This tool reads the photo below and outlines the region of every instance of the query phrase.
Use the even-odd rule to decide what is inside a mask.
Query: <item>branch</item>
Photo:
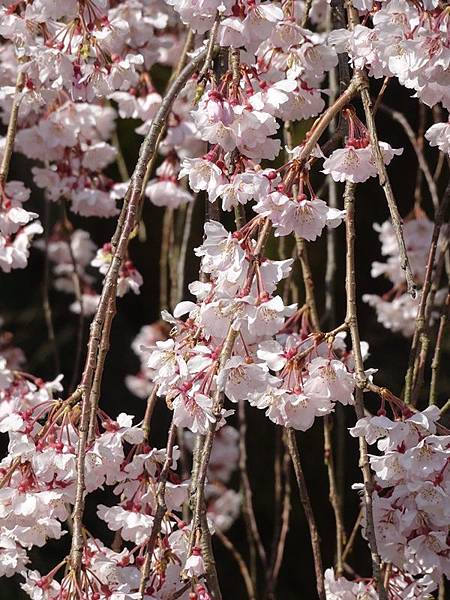
[[[358,72],[357,77],[360,82],[360,93],[362,100],[371,144],[371,148],[378,172],[380,184],[384,192],[390,213],[393,228],[396,238],[399,252],[401,268],[405,273],[408,291],[414,299],[416,296],[416,287],[413,274],[410,266],[403,234],[402,222],[390,182],[381,149],[379,145],[378,135],[376,129],[375,121],[372,110],[372,103],[369,92],[367,75],[363,72]]]
[[[287,535],[289,530],[289,522],[291,510],[291,494],[290,471],[290,458],[289,453],[285,450],[283,461],[284,487],[284,493],[281,517],[281,528],[277,536],[278,542],[274,548],[271,567],[267,579],[267,593],[269,598],[274,598],[274,593],[280,569],[282,564],[285,548]]]
[[[288,447],[295,473],[300,498],[304,511],[310,533],[313,555],[315,571],[317,592],[320,600],[326,600],[324,581],[323,566],[320,547],[320,540],[315,518],[302,467],[294,430],[287,427],[286,432],[287,447]]]
[[[206,514],[206,509],[204,495],[204,490],[208,466],[211,454],[212,446],[218,421],[220,420],[224,399],[224,393],[218,388],[215,395],[213,405],[213,414],[216,420],[210,424],[201,449],[200,458],[196,475],[195,496],[194,506],[191,527],[191,537],[189,547],[188,555],[190,555],[195,542],[196,532],[201,527],[202,513]],[[205,564],[207,580],[213,600],[221,600],[221,595],[220,589],[217,583],[217,576],[212,556],[205,556]],[[227,336],[224,342],[219,361],[218,373],[222,370],[231,355],[238,332],[230,326]],[[206,531],[202,531],[203,535],[209,535],[209,527]]]
[[[350,330],[355,366],[356,380],[357,386],[355,392],[355,409],[358,420],[365,416],[363,398],[363,390],[367,381],[363,363],[357,315],[356,293],[355,258],[354,244],[355,240],[355,193],[356,185],[347,181],[344,197],[347,251],[346,252],[346,284],[347,308],[346,321]],[[380,565],[381,561],[378,553],[375,530],[372,498],[373,484],[368,457],[367,444],[364,436],[359,436],[360,466],[362,471],[364,483],[364,498],[366,529],[366,533],[371,553],[373,575],[376,581],[380,600],[388,600],[382,577]]]
[[[429,404],[436,404],[437,400],[437,385],[440,373],[442,354],[442,346],[446,331],[450,314],[450,294],[447,295],[440,319],[439,327],[437,336],[435,349],[431,365],[431,370],[432,370],[430,387]]]
[[[407,373],[405,379],[405,390],[404,395],[405,403],[410,403],[414,382],[414,366],[420,341],[428,325],[426,311],[427,302],[432,286],[432,278],[440,232],[443,224],[446,211],[450,201],[450,182],[447,186],[445,193],[436,215],[427,263],[424,282],[421,293],[420,302],[416,319],[416,324],[410,352]]]
[[[314,282],[311,268],[309,260],[306,241],[298,236],[295,236],[296,241],[298,257],[301,265],[303,282],[304,282],[305,292],[305,301],[308,308],[308,313],[313,331],[320,331],[320,321],[314,294]]]
[[[256,595],[252,580],[246,564],[242,556],[228,537],[218,528],[215,529],[215,534],[227,550],[229,550],[233,557],[237,563],[241,574],[244,581],[248,596],[249,600],[256,600]]]
[[[158,486],[156,492],[157,507],[149,540],[147,544],[147,552],[141,574],[141,579],[139,588],[139,592],[142,600],[144,600],[146,587],[151,567],[151,563],[157,538],[161,530],[162,521],[167,511],[165,496],[166,484],[173,459],[172,458],[173,450],[176,438],[177,428],[172,422],[169,431],[166,449],[166,456],[159,478]]]
[[[248,474],[247,464],[246,432],[247,430],[245,408],[245,400],[240,400],[238,408],[239,430],[240,435],[239,440],[239,466],[243,496],[243,513],[246,524],[248,536],[249,546],[254,548],[256,547],[262,564],[265,570],[267,569],[267,558],[265,549],[261,539],[254,511],[252,499],[252,491]]]
[[[4,185],[8,177],[9,169],[17,130],[18,118],[18,114],[22,97],[22,93],[25,81],[25,73],[19,69],[19,71],[16,82],[15,93],[8,125],[6,136],[4,152],[0,168],[0,187]]]
[[[96,314],[91,324],[87,356],[81,382],[81,388],[83,393],[77,452],[77,479],[75,501],[73,513],[74,530],[70,555],[71,567],[78,579],[81,570],[83,546],[82,524],[85,496],[85,459],[89,424],[91,420],[90,413],[97,408],[91,401],[92,386],[98,362],[99,347],[102,341],[102,333],[109,330],[112,314],[108,309],[111,299],[115,298],[118,277],[121,265],[125,257],[131,233],[135,225],[136,217],[142,197],[145,173],[149,162],[157,150],[157,141],[175,100],[188,80],[203,62],[207,51],[203,50],[183,69],[171,85],[152,123],[140,150],[138,161],[130,183],[112,240],[113,256],[105,281]],[[98,377],[101,382],[102,363]]]
[[[401,125],[407,136],[415,152],[421,170],[426,180],[435,210],[438,210],[439,202],[437,187],[429,168],[427,161],[426,161],[422,150],[419,145],[413,130],[405,116],[401,113],[381,103],[379,105],[379,109]]]
[[[324,420],[324,458],[328,473],[329,485],[329,498],[334,513],[336,528],[336,567],[337,575],[341,576],[343,572],[343,546],[345,539],[345,529],[342,516],[341,503],[336,483],[336,476],[332,444],[332,420],[330,415],[325,415]]]

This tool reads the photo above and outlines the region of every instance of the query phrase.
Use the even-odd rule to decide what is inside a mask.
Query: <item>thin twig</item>
[[[192,522],[191,536],[188,555],[192,551],[197,531],[201,526],[202,513],[206,515],[206,508],[204,496],[204,491],[208,466],[217,424],[221,417],[221,413],[224,400],[224,393],[218,388],[215,395],[213,403],[213,413],[215,420],[210,424],[201,449],[196,479],[194,503]],[[204,556],[207,581],[213,600],[221,600],[221,595],[220,588],[218,584],[217,575],[212,556]],[[220,373],[231,356],[234,345],[238,332],[230,326],[229,330],[223,345],[219,361],[218,373]],[[203,536],[208,536],[209,530],[201,532]]]
[[[396,238],[399,252],[401,269],[404,271],[408,288],[408,291],[414,299],[416,295],[416,286],[413,274],[411,270],[404,239],[402,222],[388,175],[382,152],[379,143],[374,117],[372,111],[372,103],[369,91],[367,77],[364,72],[359,72],[358,77],[360,81],[360,92],[362,100],[371,143],[371,147],[378,173],[379,181],[384,192],[390,213],[393,228]]]
[[[428,256],[424,282],[421,292],[421,296],[416,319],[415,328],[409,358],[408,367],[405,379],[405,386],[404,397],[406,404],[410,403],[414,384],[414,366],[419,346],[419,343],[428,325],[426,311],[427,302],[432,286],[432,278],[438,244],[439,237],[441,229],[450,199],[450,183],[449,183],[444,194],[443,198],[435,217],[435,222]]]
[[[145,438],[148,442],[150,434],[151,421],[158,397],[157,394],[157,385],[154,386],[147,400],[146,409],[144,416],[142,425],[142,429],[145,435]]]
[[[401,125],[407,136],[416,154],[420,169],[425,177],[433,203],[436,211],[439,205],[439,200],[437,188],[435,181],[434,181],[427,162],[425,159],[424,155],[412,128],[405,116],[400,112],[392,109],[384,104],[380,104],[379,109]]]
[[[206,56],[202,67],[199,73],[198,80],[198,84],[200,85],[205,77],[212,64],[213,58],[213,52],[215,41],[220,23],[221,17],[220,13],[217,12],[215,20],[211,29],[206,48]]]
[[[253,582],[249,572],[246,564],[242,556],[228,537],[217,527],[214,533],[228,551],[229,550],[233,557],[237,563],[241,574],[244,581],[247,593],[249,600],[256,600],[256,595]]]
[[[286,540],[289,529],[289,522],[291,511],[291,494],[290,471],[290,458],[289,453],[286,448],[283,459],[284,493],[281,517],[281,527],[274,555],[273,565],[270,572],[270,576],[268,579],[268,593],[269,597],[274,595],[276,585],[282,563],[285,550]]]
[[[8,177],[10,164],[14,146],[18,122],[18,116],[20,105],[22,98],[22,93],[25,81],[25,73],[19,66],[19,71],[16,82],[15,92],[8,125],[2,159],[0,166],[0,187],[6,183]]]
[[[186,262],[187,253],[192,227],[192,219],[195,201],[195,199],[189,203],[186,209],[183,231],[183,235],[180,246],[180,250],[178,260],[177,296],[177,302],[180,302],[184,297]]]
[[[355,392],[355,409],[358,420],[365,416],[363,397],[363,390],[367,380],[362,357],[357,314],[355,258],[355,193],[356,185],[347,181],[344,197],[347,251],[346,252],[346,284],[347,308],[346,321],[349,327],[351,336],[357,386]],[[364,483],[364,498],[366,529],[366,534],[369,544],[371,554],[373,575],[376,581],[380,600],[388,600],[381,572],[381,563],[377,547],[373,511],[373,484],[368,457],[367,444],[364,436],[359,436],[360,466],[362,471]]]
[[[304,10],[300,24],[300,26],[304,28],[306,26],[311,8],[312,8],[313,0],[306,0],[304,7]]]
[[[119,139],[116,128],[112,135],[112,141],[113,145],[116,149],[117,153],[116,158],[116,163],[119,174],[122,182],[127,182],[129,179],[129,175],[128,168],[125,161],[121,148]]]
[[[363,508],[361,507],[350,535],[343,551],[342,556],[342,562],[345,563],[347,558],[352,551],[355,540],[360,527],[363,515]]]
[[[345,539],[345,530],[342,517],[341,504],[337,488],[332,443],[332,420],[329,414],[324,417],[324,458],[328,473],[329,487],[329,498],[334,514],[336,529],[336,571],[338,576],[342,575],[343,569],[343,546]]]
[[[162,229],[162,233],[160,259],[160,310],[165,310],[169,309],[169,266],[170,244],[170,238],[173,225],[173,209],[169,207],[166,207],[164,213]]]
[[[167,511],[165,497],[166,485],[169,473],[173,460],[173,450],[176,439],[177,427],[172,423],[169,430],[166,451],[166,456],[159,478],[156,494],[156,499],[157,505],[150,537],[146,547],[146,554],[143,566],[141,572],[141,577],[139,591],[142,600],[143,600],[146,594],[146,587],[151,567],[151,563],[157,538],[161,530],[162,521]]]
[[[49,243],[50,217],[50,201],[45,198],[44,232],[44,242],[45,246],[44,250],[45,254],[44,259],[44,269],[42,286],[43,308],[49,341],[52,349],[55,377],[60,373],[60,363],[58,347],[55,334],[52,309],[49,296],[50,278],[50,264],[48,251]]]
[[[79,311],[76,335],[75,357],[73,362],[72,373],[68,390],[69,394],[74,390],[79,379],[83,347],[84,323],[85,314],[81,284],[81,279],[78,266],[72,246],[72,239],[73,227],[68,217],[66,205],[64,202],[62,205],[63,217],[63,225],[67,239],[67,244],[72,270],[71,275],[75,298],[79,306]]]
[[[448,293],[441,313],[435,348],[431,365],[431,377],[429,399],[429,404],[437,404],[438,387],[438,383],[441,366],[442,354],[442,347],[450,315],[450,295]]]
[[[303,282],[305,287],[305,301],[308,308],[308,313],[312,327],[314,331],[320,331],[320,322],[314,292],[314,282],[311,268],[309,260],[306,242],[305,240],[296,235],[295,237],[298,257],[301,265]]]
[[[157,140],[175,100],[192,74],[199,68],[205,57],[205,51],[202,51],[185,67],[171,85],[152,123],[140,150],[138,161],[129,186],[112,240],[113,256],[110,267],[106,276],[96,314],[91,325],[87,356],[81,383],[82,395],[82,408],[79,427],[79,438],[77,448],[77,480],[73,516],[74,528],[70,556],[70,563],[75,576],[79,580],[82,563],[84,541],[82,527],[82,521],[85,499],[85,461],[91,408],[91,391],[97,365],[99,348],[107,314],[110,298],[115,297],[118,277],[121,265],[125,257],[131,233],[134,228],[143,190],[144,178],[148,163],[157,151]]]
[[[294,430],[291,428],[287,428],[286,433],[286,440],[294,469],[301,503],[303,507],[309,530],[314,561],[317,591],[320,600],[326,600],[324,582],[323,565],[320,547],[320,540],[315,518],[302,467]]]
[[[265,549],[261,539],[254,511],[252,497],[252,491],[248,474],[247,461],[246,433],[247,429],[245,409],[245,401],[241,400],[238,407],[239,429],[239,468],[241,481],[243,500],[243,512],[247,530],[247,535],[250,548],[256,548],[265,571],[267,568],[267,557]],[[254,583],[256,586],[256,581],[254,577]]]

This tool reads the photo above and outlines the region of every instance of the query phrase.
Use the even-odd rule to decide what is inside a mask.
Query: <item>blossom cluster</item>
[[[362,299],[375,309],[378,321],[385,327],[395,332],[401,332],[406,338],[413,335],[420,299],[420,293],[417,298],[412,298],[405,288],[399,255],[398,255],[395,236],[391,223],[387,221],[382,224],[374,224],[374,229],[378,233],[381,244],[381,254],[387,258],[386,262],[372,262],[371,277],[383,276],[393,285],[384,295],[364,294]],[[408,252],[408,256],[415,279],[419,286],[423,285],[425,278],[429,251],[434,228],[434,224],[423,211],[417,210],[405,220],[403,231]],[[441,305],[445,297],[445,290],[438,290],[434,296],[433,309]],[[437,257],[441,254],[444,241],[447,235],[447,227],[443,227],[437,248]],[[433,313],[429,316],[433,320]]]
[[[357,76],[365,69],[371,78],[396,79],[426,106],[435,108],[433,126],[423,125],[423,137],[444,156],[450,153],[450,126],[442,109],[450,110],[450,11],[437,0],[353,0],[347,4],[348,28],[333,30],[335,15],[327,0],[276,2],[265,0],[0,0],[0,119],[6,135],[0,139],[0,270],[5,273],[26,267],[32,245],[44,252],[45,267],[54,288],[70,297],[70,309],[82,318],[93,316],[81,386],[69,390],[62,375],[48,382],[25,371],[25,358],[6,333],[0,333],[0,433],[8,436],[7,454],[0,462],[0,576],[20,576],[23,591],[34,600],[171,600],[212,600],[211,579],[204,555],[210,533],[223,537],[240,515],[241,495],[235,488],[235,472],[245,479],[245,436],[235,428],[234,408],[263,415],[281,430],[307,431],[339,407],[352,405],[377,370],[364,368],[369,344],[360,342],[349,307],[344,324],[322,332],[314,301],[294,295],[296,262],[305,247],[350,217],[328,199],[323,175],[336,192],[343,182],[361,184],[376,177],[404,151],[374,137],[369,112],[364,123],[351,96],[337,108],[332,97],[346,81],[332,82],[348,65]],[[388,594],[396,600],[424,599],[435,590],[442,575],[449,577],[449,436],[437,435],[438,408],[411,414],[403,407],[402,415],[364,416],[350,431],[380,451],[369,457],[374,477],[373,514]],[[205,199],[206,211],[202,241],[193,251],[200,275],[188,285],[189,296],[163,310],[160,321],[142,327],[131,346],[140,363],[138,373],[126,377],[127,388],[140,400],[148,400],[143,422],[124,411],[113,417],[104,409],[101,384],[116,298],[141,289],[143,278],[132,258],[146,202],[166,210],[165,245],[182,236],[173,256],[182,263],[182,245],[189,247],[192,211]],[[385,262],[372,263],[372,277],[385,276],[392,288],[383,296],[365,295],[383,326],[411,337],[420,300],[409,297],[398,252],[398,235],[389,221],[377,226]],[[418,206],[404,221],[403,234],[415,283],[424,287],[434,224]],[[327,600],[379,597],[376,579],[336,577],[330,568],[323,575]],[[33,549],[69,535],[74,530],[71,552],[45,574],[33,569]],[[166,449],[152,447],[149,421],[155,402],[166,405],[172,421]],[[84,498],[95,491],[95,515],[113,538],[110,544],[82,528]],[[126,131],[131,140],[146,137],[139,161],[153,143],[148,162],[131,174]],[[166,107],[186,64],[204,54],[205,58],[180,87],[155,135],[155,116]],[[117,233],[107,242],[90,231],[90,218],[117,219]],[[27,185],[18,180],[10,164],[13,151],[30,165]],[[251,492],[243,496],[252,537],[258,529],[251,521]],[[434,289],[428,323],[444,294]],[[445,226],[438,241],[437,261],[445,255]],[[289,487],[289,473],[283,473],[276,492]],[[331,137],[328,151],[321,136],[328,127]],[[37,212],[43,198],[46,214]],[[198,461],[204,468],[199,484]]]
[[[355,384],[353,359],[345,345],[345,334],[340,333],[325,342],[312,332],[307,315],[294,305],[286,305],[276,291],[276,284],[289,274],[293,259],[277,261],[266,258],[255,261],[255,241],[248,235],[256,225],[250,222],[236,234],[232,234],[215,221],[205,224],[205,242],[195,251],[201,258],[201,268],[209,280],[190,283],[191,293],[198,297],[197,303],[184,301],[175,306],[174,315],[162,314],[172,326],[172,336],[142,350],[148,355],[143,374],[156,385],[158,395],[163,396],[174,413],[174,423],[195,433],[206,434],[211,421],[223,426],[225,416],[232,414],[223,408],[221,417],[212,413],[215,394],[222,391],[231,402],[246,401],[264,411],[274,423],[304,431],[313,425],[315,418],[333,412],[335,403],[352,404]],[[218,367],[223,348],[230,335],[236,338],[232,353],[219,371]],[[187,314],[185,322],[179,318]]]
[[[55,577],[63,563],[44,576],[29,568],[29,549],[45,545],[49,539],[60,539],[66,532],[64,524],[70,517],[70,507],[75,501],[77,475],[76,454],[80,413],[77,406],[56,398],[62,390],[60,378],[53,382],[33,380],[16,370],[9,369],[7,359],[2,357],[2,373],[0,381],[1,407],[0,431],[9,434],[8,456],[0,462],[1,483],[0,510],[2,521],[0,532],[0,574],[10,576],[20,572],[24,578],[23,589],[33,598],[60,598],[64,590],[69,594],[75,582],[68,575],[61,580]],[[133,426],[131,417],[122,412],[115,421],[101,412],[86,457],[85,484],[87,493],[112,485],[119,501],[112,508],[99,503],[97,516],[108,524],[109,530],[120,532],[121,539],[132,544],[130,548],[110,550],[99,539],[89,538],[83,550],[83,569],[91,590],[101,598],[110,598],[112,594],[124,594],[133,599],[138,591],[145,547],[151,534],[157,500],[156,493],[159,474],[167,458],[166,451],[152,448],[147,444],[141,427]],[[171,518],[165,520],[163,541],[159,542],[151,558],[155,565],[154,576],[148,584],[146,596],[163,598],[179,589],[181,569],[189,568],[187,551],[190,529],[177,515],[188,494],[189,480],[181,481],[176,472],[179,450],[175,447],[170,458],[171,471],[166,486],[165,502]],[[222,506],[215,504],[214,516],[224,526],[235,517],[238,506],[226,508],[226,499]],[[223,461],[223,453],[218,446],[216,463]]]
[[[375,78],[394,77],[404,86],[415,91],[415,96],[430,107],[440,102],[446,109],[450,109],[449,78],[450,53],[448,47],[448,14],[443,15],[440,11],[433,12],[439,2],[425,0],[423,3],[425,10],[406,0],[391,0],[382,4],[380,9],[371,14],[371,27],[367,24],[358,24],[351,30],[335,30],[330,35],[330,42],[335,45],[338,52],[347,52],[356,68],[368,67],[370,76]],[[354,6],[365,11],[372,11],[374,3],[369,0],[356,0]]]
[[[364,436],[368,444],[376,444],[380,454],[370,456],[370,465],[375,475],[375,487],[373,498],[378,549],[383,559],[416,578],[418,584],[422,577],[429,591],[437,586],[441,576],[449,577],[450,572],[448,536],[449,532],[449,508],[448,504],[450,448],[450,436],[436,434],[436,421],[441,417],[438,407],[432,406],[419,413],[413,414],[404,421],[398,420],[394,421],[384,415],[361,418],[349,432],[354,436]]]

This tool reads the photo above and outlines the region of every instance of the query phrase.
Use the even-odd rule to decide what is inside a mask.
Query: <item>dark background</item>
[[[111,350],[108,354],[100,404],[113,416],[122,411],[143,417],[145,403],[131,394],[124,385],[125,376],[138,370],[139,362],[129,346],[142,325],[159,318],[159,262],[163,209],[153,206],[146,200],[143,215],[147,236],[145,244],[133,239],[130,248],[130,255],[144,278],[140,296],[129,294],[118,300],[118,312],[112,328]],[[42,304],[44,263],[43,253],[33,249],[27,270],[0,275],[0,314],[5,321],[4,328],[14,333],[15,343],[26,352],[28,371],[47,380],[55,376],[52,348],[48,341]],[[257,409],[248,410],[248,436],[249,468],[254,495],[255,511],[266,547],[270,547],[273,524],[273,461],[276,427]],[[358,293],[384,293],[390,285],[381,278],[374,280],[370,277],[371,261],[381,259],[379,240],[372,223],[382,223],[388,216],[384,194],[373,179],[357,187],[357,237],[356,248]],[[284,563],[280,574],[277,597],[283,600],[316,598],[313,567],[308,530],[293,481],[293,506]],[[318,418],[313,428],[298,437],[305,472],[322,540],[324,567],[332,566],[334,555],[334,518],[328,499],[328,482],[323,456],[322,420]],[[400,395],[409,352],[409,341],[398,334],[393,335],[377,323],[373,310],[361,302],[359,308],[361,337],[369,342],[371,355],[366,365],[380,369],[374,381]],[[416,156],[401,128],[383,115],[377,114],[380,140],[388,141],[393,147],[404,147],[403,155],[394,159],[389,169],[400,213],[404,218],[413,208],[417,166]],[[70,381],[73,369],[78,317],[68,312],[70,297],[50,289],[50,297],[57,337],[58,354],[66,382]],[[345,443],[345,520],[348,534],[351,530],[359,507],[357,494],[350,489],[351,483],[362,480],[357,464],[357,441],[347,436]],[[216,541],[217,560],[224,599],[245,599],[246,592],[233,559]],[[418,103],[409,93],[391,81],[384,98],[385,103],[404,112],[415,129],[418,123]],[[318,242],[309,245],[319,305],[324,303],[324,276],[326,261],[326,233]],[[44,215],[44,201],[40,192],[32,186],[29,161],[15,155],[10,178],[22,180],[34,190],[28,208]],[[82,219],[68,212],[73,225],[90,231],[99,246],[109,239],[114,227],[114,220]],[[58,542],[51,542],[43,549],[34,549],[35,567],[45,573],[68,548],[68,536]],[[120,121],[119,137],[130,172],[136,161],[140,140],[134,133],[134,122]],[[343,322],[345,302],[344,279],[345,246],[343,226],[337,230],[338,248],[338,277],[336,295],[338,321]],[[170,416],[162,401],[154,415],[152,443],[160,448],[164,445]],[[349,562],[356,572],[363,576],[370,575],[368,548],[359,535]],[[450,395],[450,381],[448,363],[450,348],[446,339],[438,402],[443,405]],[[201,242],[204,207],[198,200],[194,213],[194,226],[190,242],[191,249]],[[106,541],[112,536],[101,529],[95,518],[95,495],[87,504],[87,527]],[[227,534],[246,557],[244,521],[240,518]],[[0,600],[21,598],[17,581],[3,579],[0,591]],[[199,267],[196,259],[190,252],[187,267],[186,282],[194,280]],[[61,216],[60,208],[53,203],[50,208],[50,220],[53,224]],[[427,188],[423,186],[423,207],[432,216]],[[348,407],[343,413],[349,427],[354,423],[354,412]],[[313,178],[319,188],[323,177],[316,166]],[[369,408],[377,409],[376,399],[366,394]],[[448,175],[445,170],[439,182],[440,196]],[[427,148],[426,153],[434,167],[436,153]],[[428,396],[424,393],[421,399],[423,409],[426,405]],[[275,258],[273,243],[268,246]],[[432,123],[429,110],[427,126]],[[342,186],[338,188],[342,204]]]

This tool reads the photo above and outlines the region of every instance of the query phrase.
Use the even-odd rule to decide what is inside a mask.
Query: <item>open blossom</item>
[[[380,569],[389,600],[428,600],[450,573],[450,439],[444,411],[446,334],[448,225],[431,216],[427,160],[438,192],[444,184],[450,147],[450,11],[443,0],[348,0],[344,11],[331,0],[2,0],[0,11],[0,283],[7,327],[30,340],[21,351],[0,317],[0,433],[5,454],[0,460],[0,576],[19,578],[22,592],[34,600],[171,600],[211,600],[217,596],[208,532],[233,551],[252,597],[254,547],[271,577],[257,582],[261,597],[283,596],[284,554],[292,550],[287,533],[296,520],[286,436],[294,431],[303,455],[325,427],[325,454],[306,456],[302,500],[309,490],[315,518],[325,513],[317,501],[328,496],[327,482],[311,480],[310,459],[328,463],[331,477],[336,444],[327,447],[335,416],[341,424],[352,419],[357,385],[368,394],[348,435],[361,440],[359,458],[354,441],[336,455],[338,471],[362,465],[362,515],[357,524],[371,551],[345,557],[345,574],[326,568],[323,581],[325,600],[375,600],[381,593],[369,556],[381,555]],[[418,298],[409,295],[398,250],[399,232],[391,223],[373,224],[372,212],[357,209],[357,240],[372,226],[380,240],[381,257],[370,264],[354,254],[352,208],[337,182],[362,183],[379,176],[378,149],[386,166],[403,151],[383,141],[374,149],[371,116],[346,86],[367,74],[367,93],[385,96],[393,110],[399,85],[409,98],[404,111],[420,115],[417,138],[429,141],[418,167],[428,176],[400,188],[403,236]],[[370,345],[359,341],[358,327],[367,325],[357,312],[361,299],[374,309],[378,321],[393,332],[417,337],[421,302],[425,305],[425,340],[420,336],[411,382],[407,376],[403,401],[387,388],[371,385],[374,368],[361,372]],[[261,506],[265,517],[264,479],[275,503],[274,521],[260,528]],[[388,290],[378,296],[370,286],[361,291],[359,268]],[[232,546],[243,525],[249,526],[250,551]],[[6,275],[27,265],[33,248],[40,249],[32,273]],[[329,560],[338,537],[320,532]],[[346,221],[346,235],[327,231]],[[353,508],[347,501],[343,518],[348,526]],[[376,127],[388,113],[379,105]],[[121,376],[134,400],[121,393]],[[403,387],[403,377],[393,380],[392,390]],[[118,359],[108,349],[118,339]],[[395,365],[380,377],[385,386]],[[315,573],[320,574],[314,538]],[[36,337],[48,329],[44,346]],[[54,380],[40,379],[55,368]],[[24,183],[15,179],[26,168]]]
[[[192,554],[187,558],[184,568],[187,577],[198,577],[204,574],[205,570],[204,562],[202,557],[202,553],[200,548],[195,546],[192,550]]]
[[[437,146],[441,152],[445,153],[450,154],[450,123],[437,123],[433,125],[426,131],[425,136],[431,146]]]
[[[34,236],[43,233],[43,229],[39,221],[35,221],[22,227],[12,236],[4,237],[0,234],[0,267],[4,272],[8,273],[13,269],[23,269],[27,266],[29,255],[30,246]]]
[[[304,393],[311,398],[329,399],[334,402],[339,402],[344,405],[353,403],[353,391],[355,386],[354,379],[342,362],[337,360],[329,360],[319,357],[314,359],[309,363],[308,368],[309,377],[304,387]]]
[[[436,422],[440,415],[438,407],[431,406],[423,412],[415,414],[403,421],[393,421],[386,417],[361,418],[350,432],[355,436],[364,436],[369,443],[377,443],[380,454],[370,456],[370,464],[375,473],[376,490],[373,497],[375,520],[383,525],[376,528],[378,546],[382,559],[391,561],[397,568],[419,576],[430,575],[432,582],[431,590],[436,587],[441,573],[448,575],[449,567],[447,558],[448,512],[445,499],[448,483],[447,466],[449,449],[448,436],[436,436]],[[408,507],[406,514],[401,507]]]
[[[186,158],[182,163],[179,178],[189,175],[189,184],[193,191],[198,192],[202,190],[206,190],[211,201],[214,201],[217,196],[217,189],[219,185],[225,182],[223,174],[220,168],[215,164],[209,160],[202,158],[194,159]]]
[[[193,200],[191,193],[182,187],[178,181],[177,177],[179,170],[175,161],[168,158],[160,165],[156,171],[157,178],[149,181],[144,194],[157,206],[167,206],[174,209]]]
[[[211,398],[203,394],[198,392],[191,394],[179,394],[172,402],[174,413],[174,423],[179,427],[186,427],[194,433],[205,435],[208,431],[209,423],[217,421],[212,412],[213,403]]]
[[[417,315],[420,302],[420,292],[415,299],[404,290],[404,276],[397,250],[394,231],[390,222],[386,222],[380,225],[374,223],[374,229],[378,232],[382,246],[381,251],[387,258],[386,262],[373,261],[371,272],[373,277],[385,276],[392,284],[392,288],[382,296],[371,294],[364,294],[362,299],[375,309],[378,321],[385,327],[395,332],[400,332],[406,337],[413,335]],[[434,225],[422,211],[417,211],[406,218],[403,229],[411,268],[417,283],[421,285],[425,280],[429,249],[434,229]],[[445,298],[445,291],[438,290],[434,297],[434,303],[433,308],[440,306]],[[441,250],[441,243],[439,242],[436,253],[439,257]],[[429,317],[432,322],[435,318],[434,311]],[[447,235],[445,227],[440,240]]]
[[[309,241],[314,241],[320,236],[325,226],[336,227],[341,223],[344,212],[330,209],[324,201],[316,197],[309,199],[304,194],[292,199],[278,191],[274,191],[260,199],[254,208],[255,212],[270,218],[275,228],[275,236],[284,236],[293,233],[300,237]]]
[[[267,370],[261,365],[250,363],[241,357],[236,356],[229,359],[222,370],[219,376],[218,383],[224,389],[227,396],[231,401],[235,402],[247,398],[249,394],[266,390],[268,378]]]
[[[337,149],[323,162],[323,173],[330,174],[335,181],[349,181],[355,183],[360,183],[365,181],[371,177],[376,177],[378,173],[371,147],[369,145],[362,148],[357,148],[350,146],[343,149]],[[391,161],[394,155],[399,155],[404,151],[401,149],[395,149],[385,142],[380,142],[380,146],[385,164],[388,165]]]

